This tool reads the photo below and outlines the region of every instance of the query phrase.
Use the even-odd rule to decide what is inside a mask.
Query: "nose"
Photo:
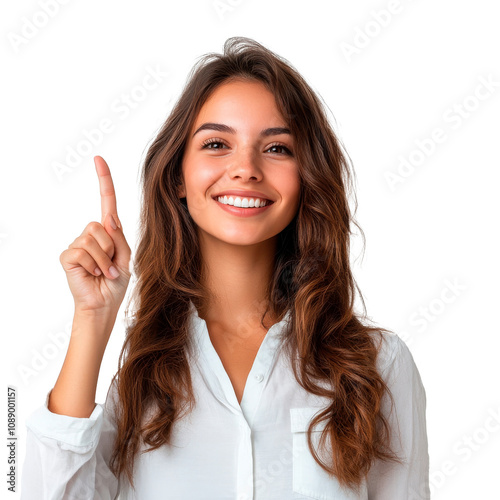
[[[252,180],[260,180],[262,177],[262,171],[258,155],[252,147],[241,148],[236,154],[231,156],[231,163],[227,170],[231,178],[240,178],[245,181]]]

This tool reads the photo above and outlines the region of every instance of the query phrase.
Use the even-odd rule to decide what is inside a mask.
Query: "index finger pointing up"
[[[95,156],[94,159],[96,170],[98,175],[101,199],[101,223],[104,225],[106,215],[109,213],[114,215],[117,220],[118,225],[119,224],[114,186],[109,167],[103,158],[99,156]]]

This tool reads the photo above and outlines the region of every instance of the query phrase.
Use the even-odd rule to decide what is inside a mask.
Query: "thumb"
[[[104,224],[104,228],[113,240],[115,248],[114,250],[113,261],[115,263],[121,268],[129,271],[129,266],[131,254],[131,250],[127,242],[123,232],[122,226],[118,218],[117,214],[112,214],[108,213],[105,217]]]

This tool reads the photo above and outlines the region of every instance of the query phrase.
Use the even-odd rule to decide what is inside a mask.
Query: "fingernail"
[[[117,270],[114,266],[110,266],[109,271],[112,277],[115,278],[119,276],[119,272]]]
[[[111,227],[115,230],[117,229],[117,225],[114,218],[112,214],[110,214],[110,221]]]

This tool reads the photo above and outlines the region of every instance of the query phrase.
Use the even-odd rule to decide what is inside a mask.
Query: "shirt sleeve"
[[[376,461],[368,473],[368,500],[406,499],[411,500],[430,500],[429,483],[429,461],[426,425],[426,396],[419,372],[409,349],[402,339],[396,335],[389,334],[382,350],[389,353],[380,372],[393,396],[393,406],[389,398],[385,397],[383,403],[383,410],[391,430],[391,448],[404,463],[400,464],[392,462]]]
[[[119,482],[108,466],[116,434],[116,426],[114,418],[115,399],[109,396],[115,394],[114,382],[108,391],[105,405],[97,404],[89,418],[72,417],[49,412],[48,405],[51,390],[47,395],[44,405],[29,415],[26,421],[27,432],[26,445],[26,456],[23,467],[21,483],[21,500],[97,499],[102,500],[117,499],[120,488]]]

